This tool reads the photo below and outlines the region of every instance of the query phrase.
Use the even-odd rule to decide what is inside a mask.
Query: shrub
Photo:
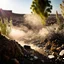
[[[64,0],[61,5],[60,3],[61,13],[62,11],[62,15],[64,18]]]
[[[8,37],[9,34],[11,30],[12,20],[9,21],[9,23],[7,18],[4,18],[3,21],[0,17],[0,30],[1,34]]]

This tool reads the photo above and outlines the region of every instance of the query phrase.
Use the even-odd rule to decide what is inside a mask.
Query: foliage
[[[58,31],[63,29],[64,28],[64,24],[60,21],[57,10],[56,13],[57,24],[59,25]],[[64,19],[64,0],[61,5],[60,3],[61,12]]]
[[[4,18],[4,20],[3,20],[0,18],[0,32],[1,32],[1,34],[3,34],[3,35],[8,36],[10,32],[11,28],[12,21],[11,20],[8,22],[8,19],[7,18]],[[3,22],[4,21],[4,22]]]
[[[56,13],[57,24],[60,24],[60,21],[57,10]]]
[[[56,12],[56,15],[57,23],[59,26],[57,30],[57,32],[63,28],[62,26],[64,25],[61,23],[57,10]]]
[[[61,5],[60,3],[61,13],[62,11],[62,15],[64,18],[64,0]]]
[[[45,21],[49,14],[50,12],[51,14],[52,5],[50,5],[51,1],[49,0],[33,0],[31,7],[32,13],[33,13],[37,14],[40,18],[41,17],[43,25],[44,23],[45,25]]]

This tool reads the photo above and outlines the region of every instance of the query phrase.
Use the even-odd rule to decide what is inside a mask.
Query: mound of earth
[[[46,58],[42,61],[46,60],[47,60],[47,58],[41,54],[36,51],[32,49],[31,48],[30,46],[26,46],[26,44],[23,48],[20,44],[17,44],[19,43],[13,40],[11,40],[0,34],[0,64],[30,64],[34,63],[32,64],[38,63],[36,64],[42,63],[41,59],[42,60],[42,58]],[[38,61],[39,62],[36,61],[37,59]]]
[[[23,56],[22,49],[21,49],[16,41],[8,39],[4,36],[0,34],[0,61],[6,61],[13,58],[18,58],[19,57],[23,58]]]
[[[23,47],[19,44],[17,44],[19,43],[13,40],[11,40],[0,34],[0,64],[47,64],[45,63],[54,64],[58,64],[58,62],[63,64],[64,62],[62,61],[57,60],[54,58],[50,59],[47,57],[32,49],[31,48],[31,47],[26,45]],[[49,56],[51,56],[50,54]]]

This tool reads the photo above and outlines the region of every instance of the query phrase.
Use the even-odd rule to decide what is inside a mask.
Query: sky
[[[31,13],[30,6],[32,2],[32,0],[0,0],[0,8],[4,9],[5,10],[11,10],[15,13],[24,14],[30,14]],[[53,5],[52,13],[55,13],[57,10],[60,14],[61,12],[59,5],[61,2],[62,4],[62,0],[51,0],[51,4]]]
[[[57,10],[59,14],[60,12],[61,14],[60,4],[61,4],[63,0],[51,0],[51,4],[53,5],[52,13],[56,13]]]

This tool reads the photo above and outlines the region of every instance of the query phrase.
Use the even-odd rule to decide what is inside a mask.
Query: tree
[[[33,0],[32,4],[30,8],[31,9],[33,14],[37,14],[42,20],[42,23],[45,24],[46,23],[45,20],[46,20],[48,16],[51,12],[52,7],[51,2],[50,0]]]

